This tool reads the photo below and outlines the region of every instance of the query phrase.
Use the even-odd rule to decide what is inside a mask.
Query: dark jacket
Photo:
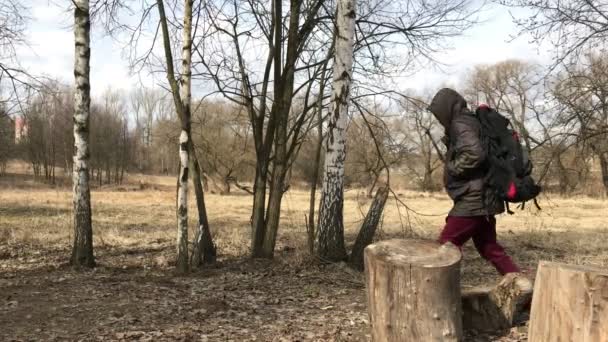
[[[468,109],[465,99],[457,92],[448,88],[444,88],[437,93],[430,104],[429,109],[439,121],[445,129],[446,134],[445,141],[447,148],[444,170],[444,183],[447,193],[454,202],[454,206],[450,212],[449,216],[471,216],[494,215],[504,212],[504,205],[485,185],[485,178],[488,170],[486,156],[486,152],[481,139],[480,124],[475,114]]]

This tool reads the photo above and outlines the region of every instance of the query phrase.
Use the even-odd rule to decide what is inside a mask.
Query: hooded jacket
[[[486,188],[484,181],[488,171],[487,162],[487,154],[481,139],[481,129],[480,124],[475,114],[468,109],[466,101],[460,94],[450,88],[442,88],[434,97],[428,108],[442,125],[446,131],[445,141],[447,148],[444,169],[444,184],[447,192],[454,204],[449,216],[475,216],[494,215],[504,212],[504,206],[502,201],[498,200],[492,191]]]

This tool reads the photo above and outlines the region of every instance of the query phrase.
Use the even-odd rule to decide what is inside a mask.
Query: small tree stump
[[[401,240],[395,239],[372,244],[365,249],[365,269],[368,305],[372,329],[372,340],[384,342],[419,341],[457,341],[462,339],[462,329],[460,283],[460,266],[461,254],[457,247],[450,244],[441,245],[437,242],[418,240]]]
[[[608,270],[604,269],[547,262],[540,262],[536,277],[529,330],[529,341],[555,341],[600,342],[608,341]]]
[[[504,276],[500,282],[495,286],[481,286],[470,288],[462,288],[462,295],[463,325],[465,330],[472,329],[482,331],[497,331],[512,328],[516,314],[522,311],[522,306],[528,302],[532,293],[532,288],[531,283],[528,279],[521,275],[516,273],[511,273]]]

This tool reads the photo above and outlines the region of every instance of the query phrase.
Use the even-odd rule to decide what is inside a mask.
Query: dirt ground
[[[323,265],[306,255],[304,216],[307,210],[307,192],[295,189],[286,194],[275,259],[271,261],[248,259],[250,196],[240,193],[224,196],[209,194],[207,198],[209,216],[219,253],[218,264],[186,276],[175,276],[171,267],[174,251],[175,224],[173,179],[161,177],[131,177],[131,185],[96,188],[92,194],[94,215],[95,253],[99,266],[92,271],[76,272],[67,266],[72,231],[70,190],[33,183],[27,176],[13,174],[0,177],[0,341],[67,340],[300,341],[369,341],[369,326],[362,275],[342,265]],[[499,218],[499,237],[516,261],[532,273],[540,259],[607,267],[608,222],[604,218],[607,202],[598,199],[543,196],[543,211],[529,208],[514,215]],[[435,238],[450,204],[444,195],[397,191],[398,196],[410,209],[389,200],[378,238],[401,237]],[[462,275],[464,285],[488,284],[497,281],[496,272],[468,244],[464,252]],[[356,190],[346,192],[345,211],[347,239],[351,244],[370,201]],[[525,321],[515,328],[489,336],[473,332],[467,336],[467,341],[523,341],[527,338]]]

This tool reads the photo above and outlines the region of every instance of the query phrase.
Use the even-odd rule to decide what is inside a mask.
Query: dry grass
[[[499,218],[499,235],[520,262],[533,266],[539,257],[608,267],[608,253],[603,250],[603,243],[608,236],[608,224],[604,217],[607,201],[583,197],[565,198],[544,195],[541,201],[544,210],[538,212],[533,206],[512,216],[504,215]],[[175,180],[170,177],[136,175],[129,178],[132,185],[94,189],[92,193],[95,245],[99,247],[147,248],[153,244],[172,244],[175,235],[174,188]],[[0,243],[25,246],[44,246],[48,248],[67,248],[71,242],[72,226],[71,217],[71,194],[68,188],[54,188],[21,180],[14,184],[0,183]],[[438,233],[451,203],[443,194],[428,194],[404,190],[396,192],[400,201],[407,203],[408,210],[392,198],[387,204],[379,238],[398,236],[420,236],[432,238]],[[250,228],[249,221],[252,198],[244,193],[235,193],[228,196],[208,194],[206,198],[210,222],[220,253],[225,256],[242,256],[248,253]],[[282,250],[286,245],[304,252],[305,234],[304,218],[308,210],[308,192],[304,190],[292,190],[285,194],[277,249]],[[344,212],[347,238],[352,242],[370,201],[361,190],[352,189],[346,192]],[[190,200],[191,227],[195,226],[195,208]],[[141,182],[145,184],[145,190],[138,190]],[[14,174],[12,182],[18,179]]]
[[[268,341],[298,340],[315,341],[369,341],[362,277],[335,266],[316,265],[307,257],[304,218],[308,210],[308,191],[295,189],[285,194],[275,261],[252,261],[245,258],[249,249],[251,196],[241,193],[225,196],[206,194],[208,214],[219,253],[219,263],[187,277],[173,277],[169,263],[174,254],[175,232],[175,179],[168,177],[134,175],[124,186],[94,188],[92,192],[95,254],[101,267],[92,272],[75,272],[65,267],[72,239],[71,191],[66,186],[52,187],[31,181],[26,167],[9,169],[9,175],[0,178],[0,292],[8,294],[0,307],[0,340],[116,340],[128,336],[158,340],[192,339],[207,336],[209,340]],[[607,202],[585,197],[565,198],[543,196],[541,212],[532,207],[511,216],[498,217],[499,239],[518,263],[527,268],[535,268],[540,259],[608,267],[606,206]],[[395,192],[408,210],[391,197],[387,205],[378,238],[411,237],[436,238],[451,203],[443,194],[428,194],[404,190]],[[493,268],[480,258],[469,243],[465,250],[462,272],[464,284],[491,283],[498,276]],[[352,242],[370,202],[362,190],[352,189],[345,193],[345,218],[347,241]],[[517,331],[492,337],[483,335],[474,341],[521,341]],[[191,227],[195,226],[195,207],[191,200]]]

